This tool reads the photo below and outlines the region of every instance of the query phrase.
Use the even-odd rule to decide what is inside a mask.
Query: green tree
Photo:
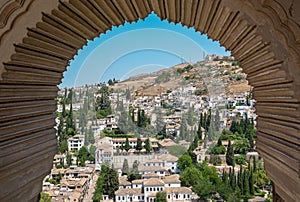
[[[220,157],[221,156],[215,155],[211,155],[210,158],[210,163],[214,165],[221,165],[222,161]]]
[[[139,164],[137,160],[136,159],[133,163],[133,167],[132,172],[134,173],[138,173],[138,168]]]
[[[110,198],[114,198],[115,194],[115,190],[116,191],[119,189],[118,174],[113,168],[109,168],[107,173],[104,177],[103,190],[103,194],[107,194],[109,197]]]
[[[103,164],[101,167],[101,171],[98,179],[96,183],[95,191],[92,199],[93,201],[94,202],[100,202],[102,199],[102,193],[105,194],[106,194],[110,197],[108,198],[114,198],[114,194],[117,189],[118,191],[119,186],[118,179],[118,175],[116,171],[112,168],[108,167],[107,165]]]
[[[229,140],[227,148],[226,157],[226,161],[227,165],[230,165],[234,167],[235,164],[234,157],[233,145],[232,145],[230,140]]]
[[[213,141],[214,140],[216,135],[216,131],[214,127],[214,124],[211,124],[209,123],[207,135],[207,138],[209,141]]]
[[[89,160],[90,161],[94,161],[94,159],[92,155],[90,154],[85,146],[83,146],[79,151],[77,157],[77,165],[80,166],[84,167],[85,165],[85,161]]]
[[[260,189],[264,189],[266,186],[271,184],[271,182],[269,178],[267,176],[265,170],[261,169],[256,170],[253,174],[254,186],[255,186]]]
[[[193,111],[195,111],[193,106],[189,108],[187,112],[187,123],[190,127],[191,126],[195,125],[196,120],[195,116],[195,112]]]
[[[204,179],[203,178],[202,174],[198,169],[193,166],[187,168],[181,172],[180,178],[182,186],[184,186],[188,187],[192,186],[192,187],[198,184],[200,180]]]
[[[59,146],[58,149],[59,153],[66,153],[64,152],[68,151],[68,145],[67,140],[63,140],[59,142]]]
[[[237,156],[235,159],[236,164],[241,165],[239,166],[243,165],[246,165],[247,161],[245,156],[243,155],[239,155],[241,156]]]
[[[216,186],[216,190],[225,201],[229,201],[230,196],[234,193],[233,189],[229,186],[228,185],[227,183],[221,183]]]
[[[111,78],[110,80],[109,78],[108,83],[111,87],[114,83]]]
[[[136,150],[140,151],[139,152],[143,149],[142,142],[141,138],[137,138],[137,141]]]
[[[157,192],[156,195],[156,200],[154,201],[159,202],[167,202],[166,192]]]
[[[122,173],[122,175],[128,175],[129,173],[129,167],[127,159],[125,158],[123,162]]]
[[[130,172],[128,176],[129,177],[127,177],[129,182],[132,182],[133,180],[142,179],[142,175],[138,173],[136,173]]]
[[[249,189],[250,195],[252,195],[253,196],[255,192],[254,189],[254,182],[253,173],[253,169],[250,169],[249,174]]]
[[[72,156],[68,151],[66,157],[67,165],[70,166],[72,165]]]
[[[97,118],[103,118],[107,116],[112,113],[111,105],[109,97],[109,90],[107,86],[104,86],[97,92],[101,95],[96,98],[95,107]]]
[[[145,127],[150,124],[150,120],[146,115],[144,110],[140,109],[138,109],[138,113],[137,124],[138,127]]]
[[[83,131],[84,135],[84,146],[88,146],[89,144],[89,136],[88,131],[85,127],[83,130],[84,132]]]
[[[130,146],[129,141],[127,136],[126,139],[124,149],[128,152],[131,147]]]
[[[147,153],[150,153],[151,149],[151,145],[150,140],[148,137],[145,142],[145,146],[144,146],[146,150]]]
[[[234,170],[230,168],[229,173],[229,184],[234,191],[236,187],[236,179],[235,175]]]
[[[52,201],[50,196],[49,195],[49,194],[42,192],[40,194],[40,198],[39,202],[51,202]]]
[[[227,153],[226,152],[226,150],[225,146],[221,145],[221,146],[216,145],[210,150],[210,154],[218,155],[223,154]]]
[[[211,113],[211,109],[210,108],[207,116],[207,117],[205,121],[206,121],[205,126],[206,131],[208,131],[211,125],[210,122],[211,124],[211,117],[212,117]]]
[[[125,134],[128,133],[135,133],[136,127],[131,118],[130,114],[123,109],[124,110],[120,111],[119,122],[118,120],[118,125],[120,132]]]
[[[220,130],[220,120],[219,111],[218,108],[215,112],[214,120],[213,124],[214,122],[214,127],[217,132],[221,131]]]
[[[199,140],[200,140],[204,139],[202,137],[202,131],[201,120],[202,122],[201,117],[198,125],[197,134]],[[202,114],[201,112],[201,116],[202,118]]]
[[[177,165],[178,163],[178,168],[182,171],[183,171],[187,168],[191,166],[193,164],[193,160],[192,159],[189,155],[185,154],[186,155],[182,155],[179,159]]]
[[[193,188],[193,189],[197,194],[200,198],[200,199],[204,200],[208,199],[213,189],[213,184],[208,179],[204,178],[198,181],[200,182],[196,184]]]
[[[165,130],[164,132],[165,122],[164,124],[162,113],[160,109],[158,108],[156,108],[155,111],[156,118],[155,123],[156,130],[158,135],[160,135],[164,137],[166,132]]]
[[[95,156],[95,154],[97,147],[93,145],[91,145],[89,149],[89,151],[90,155]]]
[[[248,140],[249,139],[243,138],[239,139],[237,139],[235,140],[234,149],[234,153],[239,154],[246,154],[248,150],[249,152],[250,148],[250,144]]]
[[[183,139],[187,139],[188,135],[188,129],[186,123],[186,116],[184,115],[183,114],[181,123],[180,128],[180,134],[179,134],[182,140]]]
[[[94,144],[95,142],[94,133],[91,125],[88,130],[88,141],[90,144]]]

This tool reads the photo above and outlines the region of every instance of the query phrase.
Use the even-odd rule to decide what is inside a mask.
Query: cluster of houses
[[[167,201],[192,201],[192,199],[197,198],[194,194],[190,188],[185,187],[181,187],[181,182],[178,174],[180,171],[177,166],[178,158],[169,154],[162,154],[160,155],[156,155],[152,158],[143,162],[138,167],[138,171],[142,178],[143,179],[138,179],[131,182],[127,181],[127,176],[123,176],[119,175],[119,189],[115,193],[115,201],[118,202],[132,201],[135,202],[152,202],[156,201],[156,192],[165,192],[166,194]]]
[[[141,179],[137,180],[133,180],[132,182],[127,181],[127,177],[123,176],[119,178],[119,189],[115,193],[115,202],[124,202],[128,201],[137,202],[152,202],[156,201],[156,192],[165,192],[166,194],[167,201],[192,201],[192,199],[196,198],[191,189],[186,187],[181,187],[181,183],[179,179],[179,175],[175,174],[167,176],[160,176],[156,174],[150,173],[152,174],[144,174]]]
[[[166,192],[168,201],[190,201],[195,197],[190,188],[182,187],[179,178],[180,171],[177,166],[178,158],[169,154],[165,154],[165,148],[176,145],[172,139],[157,140],[156,138],[149,138],[150,144],[150,152],[145,149],[146,142],[148,138],[141,138],[142,144],[142,149],[136,150],[138,138],[128,138],[130,149],[125,152],[124,147],[127,138],[116,138],[106,137],[96,140],[95,165],[94,169],[86,167],[80,168],[73,166],[67,169],[62,169],[53,168],[51,173],[48,178],[60,183],[56,184],[48,180],[43,183],[43,191],[49,194],[54,201],[81,201],[86,193],[93,177],[94,171],[99,171],[103,163],[114,164],[115,169],[119,171],[119,179],[120,185],[119,189],[115,194],[115,201],[119,202],[132,201],[144,201],[151,202],[156,200],[156,193],[162,191]],[[136,91],[131,95],[131,99],[127,99],[125,95],[121,95],[117,93],[111,93],[109,97],[114,110],[121,100],[125,109],[131,108],[144,110],[145,114],[151,119],[151,124],[155,126],[156,117],[155,113],[155,109],[159,108],[162,112],[166,112],[165,108],[172,108],[174,113],[167,116],[163,116],[163,120],[167,136],[179,136],[182,119],[182,115],[192,107],[197,115],[206,112],[211,108],[219,109],[215,113],[219,113],[220,123],[221,127],[226,128],[230,126],[232,120],[246,118],[256,120],[255,107],[255,100],[251,100],[248,92],[225,94],[224,91],[215,95],[197,95],[196,92],[199,86],[203,86],[208,81],[200,79],[199,82],[192,82],[182,87],[176,89],[168,90],[158,85],[154,85],[150,87]],[[114,130],[118,129],[118,113],[106,117],[87,124],[92,126],[95,136],[100,134],[102,130]],[[130,166],[137,160],[140,164],[137,171],[142,175],[142,179],[129,182],[126,177],[121,176],[122,170],[122,162],[126,158]],[[229,66],[235,59],[231,57],[221,57],[214,55],[208,55],[206,59],[208,65],[212,65],[212,75],[215,70],[221,69],[224,70],[224,66]],[[77,134],[67,140],[69,151],[75,151],[84,146],[85,139],[84,134]],[[194,150],[198,162],[204,161],[207,156],[206,151],[203,147],[199,147]],[[65,156],[56,155],[54,162],[54,167],[62,161],[65,161]],[[73,110],[77,110],[82,107],[83,103],[73,103]],[[190,143],[183,140],[179,143],[188,148]],[[60,105],[58,111],[62,110]],[[100,87],[106,84],[101,84]]]
[[[79,202],[83,200],[88,191],[90,185],[92,181],[94,174],[94,168],[88,167],[83,167],[71,166],[68,168],[56,168],[55,165],[60,164],[58,163],[65,160],[65,155],[55,155],[53,164],[54,166],[49,175],[45,179],[43,183],[43,188],[41,189],[51,197],[52,201],[66,201]]]
[[[151,118],[151,124],[155,126],[156,115],[155,115],[155,109],[157,109],[157,105],[163,113],[165,111],[161,105],[154,104],[159,100],[174,109],[174,113],[163,117],[163,121],[166,125],[166,135],[180,136],[181,116],[186,113],[189,108],[193,107],[194,112],[198,115],[201,113],[208,113],[208,109],[213,108],[218,109],[217,112],[220,118],[220,126],[224,128],[231,124],[231,119],[241,119],[246,117],[254,120],[256,119],[255,108],[255,100],[252,99],[246,100],[250,97],[248,92],[235,93],[227,95],[224,92],[212,97],[205,96],[196,96],[194,93],[196,89],[187,87],[187,89],[174,90],[168,93],[162,93],[153,97],[150,95],[142,95],[139,97],[135,97],[133,101],[127,101],[124,97],[124,107],[130,108],[129,107],[144,109],[146,115]],[[114,126],[102,124],[99,128],[99,130],[106,129],[116,129],[118,126],[117,118]],[[116,94],[111,95],[112,103],[116,102],[116,97],[121,98]],[[189,93],[182,93],[186,91]]]
[[[177,144],[170,139],[158,140],[155,138],[149,138],[150,146],[151,150],[148,153],[144,147],[148,138],[141,138],[142,145],[143,149],[141,150],[136,150],[137,142],[137,138],[128,138],[129,146],[130,144],[130,148],[127,152],[123,148],[126,142],[126,138],[116,138],[104,137],[98,141],[97,148],[95,154],[95,166],[96,170],[100,170],[103,163],[114,164],[115,168],[121,167],[124,157],[128,160],[129,164],[132,164],[135,160],[142,161],[150,160],[155,157],[153,164],[153,166],[164,166],[168,170],[170,169],[172,173],[178,173],[177,162],[178,158],[172,156],[168,154],[163,154],[166,148]],[[167,163],[172,160],[172,166]],[[121,159],[118,163],[117,159]],[[150,168],[150,165],[147,167]],[[161,162],[164,161],[164,163]]]

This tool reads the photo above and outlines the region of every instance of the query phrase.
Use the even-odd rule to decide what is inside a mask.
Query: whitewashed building
[[[84,135],[76,135],[72,137],[67,140],[68,146],[68,150],[71,151],[76,151],[81,149],[84,145]]]

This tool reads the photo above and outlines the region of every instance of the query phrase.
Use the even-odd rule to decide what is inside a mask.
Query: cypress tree
[[[136,159],[133,163],[133,168],[132,172],[135,174],[138,174],[138,166],[139,164],[137,160]]]
[[[138,109],[137,123],[138,128],[139,127],[142,127],[142,118],[141,111],[142,110]]]
[[[92,128],[90,125],[88,132],[88,141],[89,143],[94,144],[95,142],[94,133]]]
[[[203,115],[204,114],[200,113],[200,117],[199,124],[200,127],[203,127]]]
[[[228,180],[228,175],[223,168],[222,178],[222,182],[227,185],[228,185],[229,181]]]
[[[246,197],[249,196],[249,191],[250,193],[249,186],[249,173],[248,175],[249,171],[247,170],[246,169],[243,173],[243,184],[244,194]]]
[[[122,171],[122,175],[128,175],[129,173],[129,167],[127,159],[125,158],[123,162]]]
[[[162,131],[161,130],[160,135],[162,135],[163,139],[167,138],[166,137],[166,124],[164,124]]]
[[[233,145],[232,145],[230,140],[229,140],[226,153],[226,161],[227,165],[230,165],[234,167],[235,163],[234,160],[234,156]]]
[[[234,168],[233,171],[230,167],[229,179],[229,183],[233,190],[234,189],[235,191],[236,186],[236,182]]]
[[[202,140],[202,136],[201,123],[201,117],[198,125],[197,135],[199,140]],[[202,114],[201,112],[201,116],[202,118]]]
[[[221,138],[219,138],[217,144],[217,146],[222,146],[222,143]]]
[[[129,142],[128,137],[126,137],[126,140],[125,144],[124,149],[128,152],[130,148],[130,146]]]
[[[202,127],[206,129],[206,121],[207,117],[207,113],[205,111],[202,124]],[[208,130],[206,130],[206,131],[207,131]]]
[[[209,113],[206,120],[206,125],[205,126],[207,132],[210,126],[211,120],[211,109],[209,109]]]
[[[136,149],[137,150],[140,152],[141,151],[143,147],[142,146],[142,142],[141,138],[137,138],[137,142]]]
[[[254,184],[253,173],[253,169],[250,170],[249,181],[249,191],[251,195],[254,195],[254,191],[255,193],[254,188]]]
[[[151,146],[149,138],[148,137],[145,143],[145,146],[144,146],[148,154],[149,152],[150,154],[151,148]]]
[[[240,170],[238,174],[238,182],[237,182],[242,194],[244,193],[243,184],[243,170],[242,166],[240,166]]]

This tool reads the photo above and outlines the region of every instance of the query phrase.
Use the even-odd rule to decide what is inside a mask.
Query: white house
[[[173,173],[180,173],[180,171],[177,164],[178,158],[178,157],[168,154],[163,154],[158,156],[158,159],[164,162],[164,167],[168,170],[169,170]]]
[[[84,145],[84,135],[76,135],[72,137],[67,140],[68,144],[68,149],[69,151],[73,151],[80,150]]]
[[[142,175],[150,173],[154,173],[160,176],[160,177],[164,177],[166,174],[166,169],[164,167],[160,166],[148,166],[140,165],[138,168],[139,175],[140,174]]]
[[[174,175],[157,178],[159,177],[157,176],[154,178],[145,179],[132,181],[132,187],[127,186],[121,188],[115,192],[115,201],[118,202],[132,201],[133,202],[154,202],[156,199],[156,192],[166,192],[167,196],[167,202],[176,201],[186,201],[188,202],[192,201],[192,189],[185,187],[181,187],[178,173]],[[120,178],[119,178],[121,180],[125,180]]]
[[[113,154],[113,147],[112,138],[106,137],[104,138],[102,138],[98,143],[97,150],[96,148],[95,155],[95,168],[96,170],[100,170],[103,163],[111,163],[113,160],[114,155]]]
[[[191,201],[192,199],[192,190],[190,188],[184,187],[166,187],[165,190],[167,197],[167,201],[179,201],[177,202],[186,201]]]
[[[115,192],[115,201],[118,202],[130,202],[128,201],[135,202],[143,202],[144,200],[144,195],[141,188],[133,188],[129,189],[120,189]]]
[[[164,183],[163,181],[159,179],[152,178],[145,181],[144,182],[144,191],[145,201],[152,201],[154,202],[156,197],[156,193],[164,191]]]
[[[178,174],[174,174],[174,175],[167,176],[163,179],[162,179],[165,185],[165,187],[181,187],[181,185],[180,176]]]
[[[148,168],[144,168],[142,169],[146,171],[152,169],[151,167],[162,167],[166,170],[170,171],[173,173],[180,173],[180,171],[177,165],[178,158],[175,156],[168,154],[161,154],[152,159],[147,160],[144,164],[145,167],[150,167]],[[149,172],[144,172],[146,173],[141,173],[144,174]],[[151,173],[153,173],[152,171]]]

